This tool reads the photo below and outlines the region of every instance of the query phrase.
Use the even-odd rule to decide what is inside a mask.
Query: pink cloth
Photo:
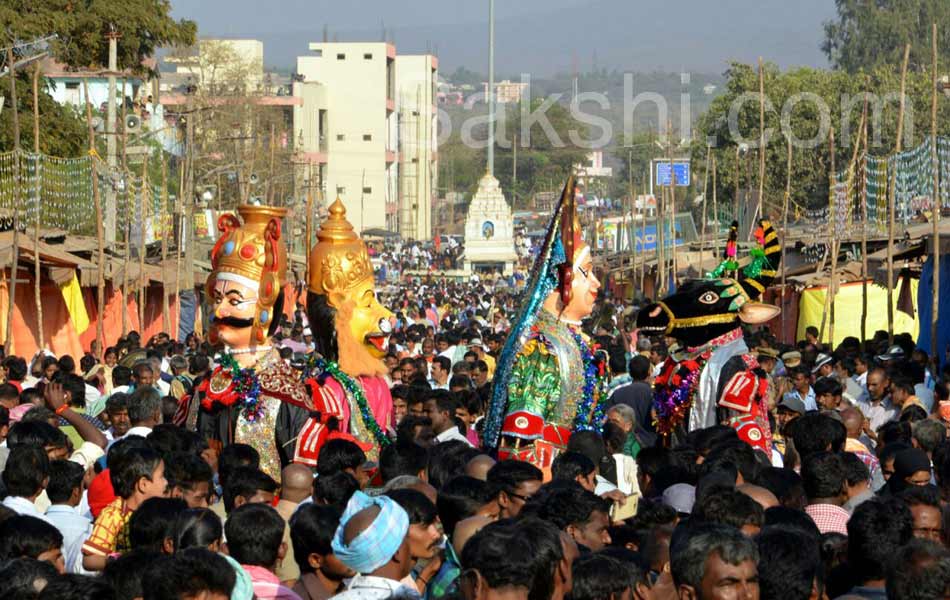
[[[838,506],[830,504],[812,504],[805,507],[805,512],[812,518],[822,535],[829,532],[840,533],[847,536],[847,525],[850,515],[846,510]]]
[[[20,421],[23,417],[30,409],[34,408],[35,405],[31,403],[27,403],[16,406],[9,410],[9,419],[11,425],[15,423]]]
[[[468,429],[466,432],[466,437],[471,444],[476,448],[480,448],[480,440],[477,433],[474,429]]]
[[[377,422],[384,431],[389,428],[393,415],[393,402],[389,387],[383,377],[360,377],[358,380],[361,385],[368,404]],[[340,431],[350,432],[350,423],[351,411],[341,384],[333,378],[327,378],[325,386],[331,390],[334,396],[338,401],[338,407],[342,416],[340,420]]]
[[[260,600],[302,600],[299,595],[281,584],[277,576],[272,572],[264,567],[249,565],[241,565],[251,578],[253,590],[256,597]]]

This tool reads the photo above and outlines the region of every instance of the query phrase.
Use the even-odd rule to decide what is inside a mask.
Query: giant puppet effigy
[[[656,430],[668,443],[671,437],[719,424],[727,424],[736,429],[742,439],[766,453],[770,453],[771,441],[766,398],[767,378],[743,339],[742,324],[762,324],[775,317],[781,309],[757,301],[776,275],[781,255],[781,246],[770,222],[761,220],[755,234],[759,246],[750,250],[750,261],[740,268],[734,255],[728,256],[707,278],[687,281],[673,294],[656,303],[644,307],[638,314],[636,323],[641,335],[673,337],[676,341],[654,384],[654,409]],[[735,279],[722,275],[735,272]]]
[[[217,223],[220,236],[211,252],[212,271],[206,282],[205,291],[213,309],[208,341],[223,348],[213,372],[195,390],[194,398],[184,400],[187,406],[187,426],[219,445],[242,443],[252,445],[260,452],[262,470],[279,480],[281,466],[297,459],[305,443],[299,436],[310,418],[310,395],[295,371],[282,360],[276,348],[271,347],[271,336],[280,320],[287,265],[286,251],[281,236],[281,220],[287,209],[272,207],[243,205],[236,210],[241,219],[232,214],[222,215]]]
[[[570,177],[556,206],[525,291],[521,312],[515,321],[498,361],[492,398],[486,418],[484,438],[487,447],[498,447],[499,458],[512,458],[529,462],[541,468],[548,468],[556,455],[565,448],[572,431],[601,429],[604,415],[603,399],[606,381],[603,362],[595,353],[591,341],[581,329],[581,321],[592,313],[600,284],[594,272],[590,247],[582,239],[576,213],[574,179]]]
[[[329,208],[329,214],[317,234],[317,242],[310,251],[307,311],[316,349],[308,363],[306,378],[311,389],[313,406],[320,419],[306,434],[314,441],[308,446],[308,456],[314,461],[321,445],[336,431],[353,436],[359,441],[371,458],[375,458],[379,447],[390,443],[385,431],[392,422],[392,397],[384,375],[388,372],[382,359],[387,355],[392,314],[379,303],[375,293],[373,268],[365,245],[347,220],[345,206],[338,198]]]

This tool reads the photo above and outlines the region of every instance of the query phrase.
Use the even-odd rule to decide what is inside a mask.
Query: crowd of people
[[[210,376],[217,350],[195,334],[180,342],[163,335],[144,341],[133,331],[97,357],[7,356],[3,360],[0,390],[0,464],[3,500],[0,509],[0,599],[353,599],[374,598],[585,600],[814,600],[844,597],[899,600],[942,598],[950,594],[950,558],[945,515],[950,502],[950,369],[940,369],[906,336],[845,339],[836,349],[823,346],[814,327],[794,346],[782,346],[766,329],[745,331],[746,342],[768,375],[772,452],[755,451],[732,427],[721,425],[663,437],[654,428],[652,381],[670,352],[665,339],[639,336],[632,326],[637,308],[600,303],[586,326],[610,379],[603,431],[576,431],[547,472],[517,460],[496,461],[480,436],[499,358],[521,298],[479,283],[432,282],[396,288],[383,298],[395,315],[386,363],[394,408],[385,443],[376,448],[350,436],[335,436],[321,447],[316,468],[286,464],[278,481],[261,470],[259,449],[242,443],[217,447],[186,426],[180,401]],[[294,366],[314,346],[301,306],[277,335],[282,357]]]

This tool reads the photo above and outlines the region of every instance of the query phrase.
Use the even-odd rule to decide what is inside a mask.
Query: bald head
[[[759,486],[751,484],[743,484],[736,487],[737,490],[753,499],[762,506],[764,510],[774,507],[779,506],[779,499],[769,490]]]
[[[857,439],[861,434],[864,422],[864,416],[859,409],[850,407],[841,411],[840,415],[843,423],[847,431],[847,437]]]
[[[421,480],[406,487],[409,489],[413,489],[422,493],[435,505],[437,501],[437,491],[435,487],[428,483]]]
[[[481,454],[472,458],[467,464],[465,470],[465,474],[476,479],[483,481],[487,481],[487,473],[496,462],[496,461],[489,456]]]
[[[282,470],[281,477],[281,499],[298,503],[311,496],[313,488],[313,475],[311,471],[308,467],[297,464],[290,464]]]

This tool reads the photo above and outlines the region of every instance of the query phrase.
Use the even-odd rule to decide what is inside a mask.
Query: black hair
[[[237,497],[251,498],[260,490],[273,493],[278,489],[278,484],[274,479],[259,469],[250,467],[239,467],[232,472],[224,486],[223,501],[226,511],[229,515],[233,509]]]
[[[437,411],[448,413],[450,417],[454,417],[456,410],[460,405],[457,395],[447,390],[437,389],[431,391],[427,397],[425,402],[433,401],[436,407]]]
[[[8,495],[29,498],[41,492],[49,471],[49,461],[45,450],[41,447],[21,446],[14,447],[10,452],[2,475],[2,479]]]
[[[63,355],[58,359],[57,363],[59,368],[59,372],[62,372],[68,374],[72,374],[75,370],[75,360],[69,355]]]
[[[223,528],[220,517],[209,509],[203,508],[185,509],[178,514],[172,528],[173,551],[178,552],[187,548],[196,547],[206,547],[222,539],[223,533]]]
[[[366,462],[366,455],[354,442],[343,439],[331,439],[325,443],[319,452],[317,463],[317,473],[321,477],[350,469],[355,470]]]
[[[27,376],[27,365],[24,358],[17,356],[9,356],[3,359],[2,364],[7,371],[7,381],[21,381]]]
[[[146,438],[150,446],[162,455],[166,462],[171,462],[174,454],[198,454],[199,437],[196,433],[175,425],[162,423],[154,426]]]
[[[760,593],[762,597],[777,600],[808,600],[816,583],[820,586],[823,575],[823,568],[817,541],[800,529],[784,526],[773,526],[764,528],[756,538],[759,554],[759,562],[758,566]]]
[[[609,501],[594,494],[582,488],[579,484],[571,482],[555,482],[541,487],[537,493],[526,502],[522,511],[526,516],[531,515],[553,523],[560,529],[565,530],[569,525],[582,526],[592,521],[594,511],[609,515],[611,505]]]
[[[628,371],[633,381],[645,381],[649,376],[653,369],[652,365],[647,357],[640,355],[635,355],[630,360],[628,366]]]
[[[915,405],[908,405],[902,409],[899,418],[899,423],[910,423],[915,424],[919,422],[925,421],[929,418],[926,410],[919,406]]]
[[[827,394],[830,394],[834,396],[840,396],[843,391],[842,385],[834,377],[821,377],[817,379],[812,387],[816,396]]]
[[[897,421],[889,421],[878,428],[878,434],[879,444],[883,445],[885,449],[895,443],[901,443],[905,444],[909,447],[912,443],[912,427],[909,422]]]
[[[258,503],[244,504],[230,512],[225,526],[225,530],[229,553],[236,561],[243,565],[251,565],[272,568],[277,562],[284,529],[286,525],[282,517],[270,506]]]
[[[601,475],[615,482],[616,463],[608,452],[602,436],[594,431],[581,430],[573,432],[570,437],[566,449],[570,451],[579,452],[587,456],[597,467]]]
[[[439,492],[437,499],[438,513],[445,532],[451,536],[458,522],[474,515],[483,506],[497,498],[497,491],[487,482],[464,475],[459,475],[448,481]]]
[[[61,504],[67,502],[75,489],[82,489],[85,472],[82,466],[75,462],[67,460],[55,460],[49,462],[48,472],[49,480],[46,489],[51,504]]]
[[[7,446],[11,451],[18,446],[29,446],[42,448],[49,447],[62,447],[66,445],[66,437],[64,433],[55,427],[44,421],[25,421],[21,420],[10,427],[7,438]]]
[[[390,481],[396,477],[404,475],[418,476],[419,473],[425,470],[427,458],[427,451],[420,446],[410,441],[397,441],[397,443],[384,446],[379,455],[379,469],[384,483]]]
[[[869,482],[871,478],[871,474],[868,466],[855,453],[849,452],[845,452],[839,455],[840,460],[844,473],[845,482],[852,487],[862,482]]]
[[[841,495],[843,490],[846,479],[845,471],[839,455],[829,452],[816,452],[804,457],[801,472],[805,493],[809,500],[824,498],[833,498]]]
[[[0,384],[0,400],[18,401],[20,392],[15,386],[9,383]]]
[[[892,562],[899,549],[913,537],[913,519],[906,503],[895,497],[875,497],[864,502],[857,506],[847,523],[848,537],[848,565],[858,585],[872,580],[883,579],[886,575],[886,566]]]
[[[291,541],[295,559],[302,573],[306,574],[315,571],[309,562],[309,555],[314,554],[325,556],[333,552],[331,544],[341,519],[342,513],[338,508],[310,503],[299,507],[289,521]]]
[[[187,504],[184,500],[177,498],[154,497],[146,500],[132,513],[128,524],[129,542],[132,549],[145,548],[159,551],[163,549],[165,540],[172,538],[174,525],[179,515],[187,509]]]
[[[188,453],[172,453],[167,461],[165,474],[169,489],[176,488],[192,491],[200,483],[207,482],[210,490],[213,479],[213,471],[206,461],[194,454]]]
[[[463,473],[465,466],[472,457],[480,453],[479,451],[474,449],[467,443],[460,440],[454,440],[437,444],[430,449],[427,464],[427,481],[438,490],[457,473]]]
[[[107,582],[99,578],[86,575],[74,574],[65,574],[51,581],[36,598],[40,600],[113,600],[117,597],[114,588]]]
[[[18,515],[7,519],[0,524],[0,560],[8,560],[23,557],[38,559],[40,555],[54,548],[61,548],[63,543],[63,536],[57,528],[49,523],[36,517],[22,515]]]
[[[452,365],[451,361],[448,357],[437,355],[433,359],[432,364],[438,363],[441,368],[446,372],[450,372]]]
[[[234,470],[241,467],[249,467],[255,469],[259,468],[260,460],[260,456],[257,450],[250,445],[237,443],[225,446],[221,452],[218,459],[218,467],[219,483],[223,486]]]
[[[436,505],[424,494],[417,490],[409,488],[402,488],[388,491],[384,494],[390,498],[402,507],[408,515],[410,524],[420,524],[426,526],[433,524],[438,517]]]
[[[116,558],[108,561],[102,572],[102,579],[110,584],[115,591],[117,600],[132,600],[144,597],[143,580],[146,571],[154,564],[167,558],[161,552],[149,549],[141,549],[122,553]]]
[[[636,458],[638,472],[645,476],[654,477],[662,467],[672,464],[671,454],[669,449],[661,447],[649,447],[641,449]]]
[[[81,408],[85,408],[85,382],[82,377],[73,373],[68,373],[60,370],[54,377],[53,381],[62,384],[64,391],[70,393],[70,398],[69,402],[70,406]]]
[[[585,455],[578,452],[571,452],[569,451],[558,454],[552,463],[552,481],[575,481],[577,477],[587,477],[596,470],[596,465]]]
[[[131,369],[120,364],[116,364],[112,370],[112,376],[113,386],[116,387],[126,386],[130,384],[132,379],[132,373]]]
[[[756,481],[761,466],[756,457],[756,452],[749,444],[739,441],[725,443],[711,449],[704,461],[703,465],[707,472],[718,470],[721,465],[727,463],[734,465],[745,481]]]
[[[625,564],[619,560],[598,552],[581,557],[574,562],[572,570],[573,580],[572,600],[601,600],[621,597],[625,590],[631,590],[636,586],[637,581]]]
[[[359,483],[354,476],[347,472],[342,471],[326,476],[317,477],[314,481],[312,497],[314,502],[339,508],[342,512],[354,493],[359,490]]]
[[[162,458],[156,451],[147,446],[136,448],[132,448],[118,456],[114,456],[111,450],[108,459],[110,478],[115,494],[120,497],[126,499],[132,496],[139,481],[143,477],[151,481],[154,472],[162,463]],[[125,438],[123,442],[130,438]]]
[[[313,342],[315,346],[315,351],[327,360],[334,361],[340,359],[335,326],[336,320],[336,310],[330,306],[327,296],[323,294],[307,293],[307,313],[313,336]]]
[[[930,540],[915,539],[899,550],[897,555],[889,565],[886,587],[888,600],[923,600],[946,597],[950,584],[950,553],[945,547]]]
[[[129,395],[123,392],[116,392],[111,394],[107,400],[104,409],[107,414],[111,414],[128,410],[128,401]]]
[[[213,592],[230,597],[235,585],[236,573],[233,567],[222,556],[203,548],[189,548],[163,560],[157,560],[145,574],[143,581],[144,600],[177,600],[196,597],[203,592]]]
[[[731,489],[723,489],[714,494],[708,494],[697,500],[692,512],[691,522],[719,524],[726,525],[740,529],[745,525],[750,525],[761,527],[765,523],[764,511],[761,505],[749,496],[737,490]]]
[[[910,486],[901,492],[899,496],[909,507],[920,506],[927,506],[935,508],[942,513],[939,492],[935,486],[930,485],[924,486]]]
[[[0,562],[0,598],[7,600],[35,600],[38,594],[37,590],[41,589],[60,576],[55,567],[48,562],[24,557]]]
[[[535,584],[535,554],[524,534],[524,529],[509,520],[489,524],[476,533],[462,549],[460,561],[464,569],[476,572],[484,579],[486,586],[492,589],[521,588],[530,591]],[[523,551],[512,552],[512,548],[519,548]]]
[[[727,564],[737,565],[747,561],[758,562],[758,550],[753,541],[745,536],[737,528],[716,524],[705,524],[685,529],[682,535],[672,537],[670,551],[670,569],[675,585],[690,585],[699,594],[706,567],[707,558],[714,554]]]
[[[540,519],[528,516],[517,520],[515,524],[522,532],[524,543],[533,555],[529,568],[533,575],[533,583],[529,591],[528,600],[549,600],[552,596],[554,589],[555,575],[558,564],[564,557],[564,550],[561,538],[561,534],[553,524]]]
[[[487,481],[496,486],[496,488],[509,494],[516,494],[518,486],[529,481],[543,482],[543,475],[542,471],[530,463],[514,460],[499,461],[488,470]]]
[[[817,413],[808,413],[796,419],[789,424],[789,431],[794,443],[795,448],[803,461],[809,454],[825,451],[840,452],[846,436],[842,436],[839,429],[844,430],[843,424],[827,416]]]

